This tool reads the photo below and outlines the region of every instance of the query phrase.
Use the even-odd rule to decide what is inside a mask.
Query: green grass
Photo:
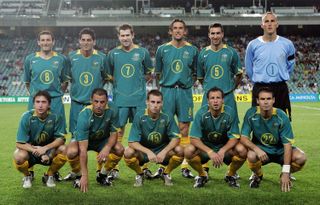
[[[138,188],[133,187],[135,174],[125,166],[122,160],[120,166],[120,170],[121,178],[115,182],[113,187],[101,187],[95,181],[95,167],[94,152],[89,155],[89,167],[90,183],[89,192],[84,194],[73,188],[70,182],[65,182],[57,183],[57,188],[48,188],[41,183],[41,176],[46,171],[45,167],[37,165],[35,168],[36,178],[31,189],[27,190],[23,189],[21,185],[21,180],[22,176],[14,167],[12,163],[12,154],[15,148],[15,144],[16,132],[20,117],[26,108],[25,104],[8,105],[4,104],[0,106],[1,119],[0,162],[1,167],[0,188],[0,204],[31,204],[35,205],[50,204],[123,204],[224,204],[318,204],[319,198],[319,164],[320,128],[320,103],[295,103],[293,106],[293,126],[296,139],[296,145],[306,152],[308,158],[308,162],[302,171],[294,175],[297,179],[291,192],[289,193],[280,193],[279,180],[280,167],[274,163],[264,167],[264,178],[259,189],[253,190],[248,187],[248,179],[250,172],[245,164],[239,171],[241,188],[237,190],[228,187],[226,183],[222,180],[226,169],[226,165],[219,169],[210,168],[210,182],[202,189],[192,189],[193,181],[182,178],[179,170],[175,170],[172,174],[174,185],[173,187],[165,187],[161,180],[145,181],[144,187]],[[242,119],[246,110],[250,105],[246,103],[238,103],[240,119]],[[63,176],[67,174],[70,168],[67,163],[60,171]],[[150,165],[151,170],[155,171],[157,167],[154,165]],[[129,130],[129,125],[126,132],[126,134]],[[68,105],[65,109],[69,110]]]

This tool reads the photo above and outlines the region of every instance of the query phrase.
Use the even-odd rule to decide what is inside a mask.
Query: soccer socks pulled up
[[[252,163],[248,161],[248,165],[249,167],[252,171],[253,172],[258,176],[259,176],[259,177],[263,175],[261,167],[262,166],[262,162],[260,160],[254,163]]]
[[[242,166],[245,161],[245,159],[241,158],[238,156],[233,156],[232,158],[232,162],[230,164],[228,168],[228,176],[234,176],[239,168]]]
[[[107,172],[111,170],[116,167],[116,166],[120,160],[121,160],[122,156],[118,156],[112,153],[111,152],[108,156],[108,158],[104,166],[104,167]]]
[[[169,162],[164,171],[165,174],[170,174],[172,171],[173,170],[179,166],[182,162],[184,158],[182,157],[176,156],[178,155],[174,155],[170,158]]]
[[[73,159],[69,159],[68,157],[68,161],[71,167],[73,173],[79,173],[81,169],[80,165],[80,161],[79,156],[78,156]]]
[[[57,154],[53,159],[51,164],[47,172],[47,173],[49,176],[53,176],[66,162],[67,161],[67,157],[65,155],[61,154]]]
[[[17,164],[16,161],[13,161],[13,162],[15,166],[18,171],[24,174],[24,176],[29,176],[30,174],[29,169],[28,171],[29,165],[28,161],[26,161],[20,165]]]
[[[102,170],[103,163],[101,162],[100,164],[97,160],[96,169],[96,171],[98,171]],[[98,154],[100,153],[96,152],[96,156],[98,156]]]
[[[189,160],[188,161],[189,165],[195,170],[198,172],[199,176],[207,176],[205,171],[204,170],[203,166],[202,168],[201,160],[200,156],[195,156],[195,157]]]
[[[125,161],[127,166],[133,170],[138,174],[141,175],[139,174],[143,174],[143,170],[141,168],[139,164],[139,160],[135,157],[129,159],[125,158],[124,159]]]

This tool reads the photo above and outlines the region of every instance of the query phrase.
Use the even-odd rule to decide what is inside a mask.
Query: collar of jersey
[[[272,115],[276,115],[277,113],[276,109],[277,110],[278,109],[273,107],[272,114]],[[259,106],[257,106],[257,111],[256,112],[257,114],[261,114],[261,111]]]

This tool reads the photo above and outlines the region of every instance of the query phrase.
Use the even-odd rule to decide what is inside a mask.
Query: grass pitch
[[[281,169],[277,164],[270,164],[264,167],[264,178],[259,189],[250,189],[248,186],[248,178],[251,174],[246,164],[238,171],[241,177],[239,181],[241,185],[240,189],[232,189],[224,182],[223,178],[227,168],[225,165],[219,169],[210,168],[210,180],[203,189],[193,189],[193,180],[181,178],[179,169],[173,171],[172,175],[174,187],[164,187],[162,180],[145,181],[144,186],[139,188],[133,187],[135,173],[125,166],[123,161],[120,162],[120,179],[116,180],[112,187],[102,187],[95,182],[95,154],[90,152],[89,159],[89,167],[90,183],[89,192],[84,194],[73,188],[71,182],[59,182],[55,188],[48,188],[42,184],[41,177],[47,168],[39,165],[35,166],[36,178],[31,189],[26,190],[22,188],[22,176],[14,167],[12,163],[12,154],[15,148],[16,133],[21,114],[26,110],[26,104],[4,104],[0,105],[1,120],[0,125],[0,145],[1,149],[0,154],[1,175],[0,180],[0,205],[5,204],[31,204],[35,205],[52,204],[114,204],[118,205],[125,204],[137,204],[142,205],[153,204],[157,205],[166,204],[194,204],[198,205],[203,204],[297,204],[318,204],[320,199],[319,192],[319,177],[320,117],[320,103],[293,103],[293,128],[297,146],[306,152],[308,159],[307,163],[303,170],[293,175],[297,178],[291,193],[281,193],[279,185],[279,176]],[[238,103],[239,114],[241,120],[245,112],[251,106],[246,103]],[[61,169],[60,173],[65,176],[71,168],[67,164]],[[154,172],[158,167],[155,165],[150,165],[150,169]],[[130,128],[128,125],[126,135],[127,135]],[[69,110],[68,104],[65,110]],[[196,105],[196,110],[200,105]]]

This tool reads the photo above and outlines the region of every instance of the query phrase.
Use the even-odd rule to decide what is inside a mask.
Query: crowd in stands
[[[38,48],[35,39],[30,39],[16,38],[12,39],[8,38],[2,38],[0,41],[0,95],[27,95],[24,83],[22,82],[23,68],[23,58],[29,53],[37,51]],[[296,54],[296,66],[290,81],[288,82],[289,88],[292,93],[319,93],[320,71],[320,55],[319,51],[320,43],[320,37],[312,37],[288,36],[294,43],[297,51]],[[157,47],[162,44],[170,40],[166,37],[163,36],[159,35],[150,35],[136,36],[136,43],[148,49],[152,57],[154,57]],[[245,35],[240,37],[225,37],[226,43],[237,49],[240,55],[242,63],[244,64],[245,49],[250,40],[254,38]],[[64,36],[56,39],[56,47],[58,47],[59,52],[63,52],[65,55],[72,50],[78,48],[77,37]],[[118,44],[118,39],[97,39],[97,45],[99,49],[107,53],[107,52]],[[207,37],[196,37],[192,36],[187,40],[189,41],[200,49],[203,48],[209,44]],[[236,90],[237,93],[250,93],[252,89],[252,85],[245,75],[240,85]],[[197,81],[194,86],[193,90],[195,94],[201,94],[203,90],[201,84]],[[156,86],[155,79],[147,82],[147,88],[150,89]],[[111,90],[110,85],[106,85],[107,89]]]

